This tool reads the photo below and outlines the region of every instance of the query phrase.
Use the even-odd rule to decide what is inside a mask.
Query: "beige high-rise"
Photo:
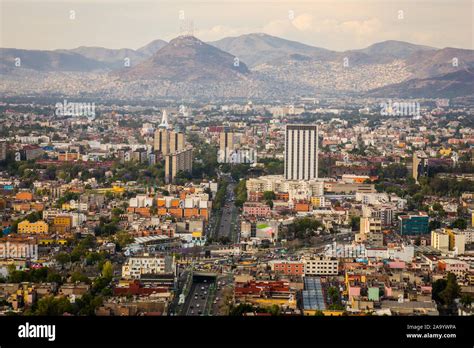
[[[165,182],[169,183],[173,182],[175,178],[177,173],[181,171],[186,172],[192,172],[193,158],[193,147],[188,147],[188,148],[180,150],[174,153],[165,156]]]
[[[174,153],[181,150],[185,148],[185,137],[184,133],[173,131],[161,128],[155,131],[154,140],[154,147],[155,151],[162,153],[163,156]]]

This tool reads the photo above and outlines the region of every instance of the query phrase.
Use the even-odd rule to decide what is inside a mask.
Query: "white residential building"
[[[312,275],[338,275],[338,259],[334,258],[322,256],[310,256],[304,255],[301,259],[304,265],[304,272],[305,276]]]
[[[174,268],[175,266],[173,257],[163,256],[157,257],[159,256],[139,256],[137,257],[131,257],[126,261],[122,267],[122,277],[126,279],[138,279],[144,274],[161,274],[170,273],[174,272]]]

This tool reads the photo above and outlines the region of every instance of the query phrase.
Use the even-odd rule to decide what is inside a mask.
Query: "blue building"
[[[419,213],[412,215],[403,215],[399,216],[400,228],[400,235],[414,235],[429,234],[429,216],[424,213]]]

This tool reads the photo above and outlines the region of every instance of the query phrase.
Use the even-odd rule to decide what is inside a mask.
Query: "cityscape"
[[[395,36],[368,30],[350,30],[336,29],[346,46],[322,47],[291,34],[278,36],[266,26],[259,32],[231,30],[232,35],[210,36],[198,11],[186,11],[185,1],[174,14],[180,32],[157,38],[136,49],[77,45],[48,46],[43,39],[44,49],[19,37],[17,46],[0,49],[0,317],[216,317],[400,317],[470,317],[474,309],[474,50],[460,40],[450,44],[448,31],[441,39],[435,35]],[[307,26],[301,24],[311,11],[288,10],[284,13],[293,30],[314,30],[316,19]],[[14,2],[1,2],[5,15],[17,16]],[[37,337],[26,322],[17,337]],[[392,23],[409,17],[410,11],[395,10]],[[456,336],[449,327],[442,327],[445,343]],[[77,22],[85,12],[70,10],[67,15]],[[460,11],[472,10],[472,2],[460,1]],[[365,35],[376,35],[370,44],[360,38]],[[369,10],[372,3],[360,1]],[[357,31],[358,41],[349,36]]]

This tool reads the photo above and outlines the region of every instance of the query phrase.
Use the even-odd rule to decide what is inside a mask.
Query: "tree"
[[[458,218],[452,223],[451,227],[453,228],[457,228],[463,230],[465,230],[467,227],[467,222],[466,220],[462,218]]]
[[[465,307],[471,307],[473,301],[474,301],[473,297],[469,294],[464,294],[461,296],[460,303]]]
[[[263,194],[263,198],[265,201],[274,200],[276,199],[276,194],[272,191],[265,191]]]
[[[241,207],[247,201],[247,197],[246,180],[240,180],[234,190],[235,196],[235,205]]]
[[[455,299],[459,298],[460,294],[460,287],[457,282],[456,280],[456,276],[452,273],[448,273],[447,279],[446,286],[440,293],[440,297],[443,301],[445,305],[449,306],[453,305]]]
[[[115,236],[115,240],[118,246],[122,249],[134,241],[134,238],[128,232],[124,231],[119,231]]]
[[[440,295],[442,291],[446,288],[446,283],[447,283],[446,279],[439,279],[432,283],[432,299],[436,301],[438,303],[442,303],[443,300],[442,299]]]
[[[65,253],[58,253],[55,258],[58,263],[62,266],[63,266],[67,263],[71,261],[71,256],[69,254]]]
[[[350,221],[351,227],[353,231],[358,231],[360,228],[360,217],[358,216],[351,216],[351,220]]]
[[[102,269],[102,276],[103,278],[111,280],[113,276],[113,267],[111,262],[110,261],[106,261]]]
[[[275,304],[271,306],[268,310],[269,313],[273,316],[279,316],[281,314],[281,310],[280,306],[279,306]]]
[[[80,272],[74,272],[71,276],[71,282],[82,282],[90,284],[91,282],[89,278],[85,275]]]
[[[67,312],[70,313],[73,311],[73,306],[66,297],[56,298],[52,296],[48,296],[41,298],[38,302],[36,310],[34,312],[35,315],[50,316],[58,316],[62,315]]]

